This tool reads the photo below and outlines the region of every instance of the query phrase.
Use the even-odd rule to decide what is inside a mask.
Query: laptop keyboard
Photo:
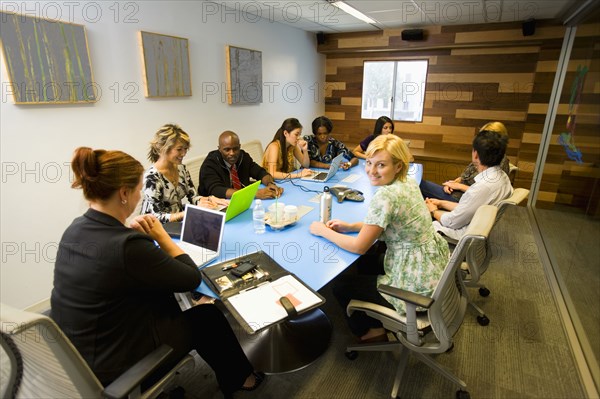
[[[202,265],[215,258],[217,254],[216,252],[205,248],[202,248],[192,244],[180,241],[176,244],[187,254],[188,254],[197,265]]]
[[[317,174],[312,178],[315,180],[323,180],[327,177],[327,173],[323,172],[321,172]]]

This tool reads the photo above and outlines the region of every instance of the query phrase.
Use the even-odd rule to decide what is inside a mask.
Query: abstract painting
[[[143,55],[144,73],[146,92],[146,97],[169,97],[192,96],[191,83],[188,39],[141,31],[140,37]]]
[[[258,51],[231,46],[226,46],[226,51],[227,93],[228,104],[238,104],[242,105],[249,104],[258,104],[262,103],[262,52]]]
[[[96,86],[94,82],[87,43],[85,26],[64,22],[44,19],[4,12],[0,12],[0,27],[3,52],[9,78],[9,83],[5,90],[12,93],[15,103],[20,104],[45,104],[88,103],[97,101]]]

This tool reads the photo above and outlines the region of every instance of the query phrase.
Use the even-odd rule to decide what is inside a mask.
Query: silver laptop
[[[187,204],[185,209],[184,218],[182,226],[180,242],[177,243],[181,249],[187,253],[198,266],[204,265],[217,258],[220,252],[224,229],[225,219],[225,213],[200,207],[198,206]]]
[[[309,176],[302,177],[301,180],[317,182],[326,182],[330,179],[335,175],[344,159],[343,153],[341,153],[333,159],[327,172],[318,172]]]

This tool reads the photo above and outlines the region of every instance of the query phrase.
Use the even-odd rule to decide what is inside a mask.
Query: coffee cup
[[[275,203],[270,205],[268,208],[270,216],[270,219],[272,223],[282,223],[284,220],[284,214],[285,204],[280,202],[279,203]]]
[[[298,210],[297,206],[293,205],[286,205],[284,209],[284,220],[288,222],[295,222],[297,219]]]

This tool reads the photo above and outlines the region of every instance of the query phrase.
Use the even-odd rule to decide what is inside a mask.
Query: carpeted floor
[[[599,243],[600,231],[600,220],[569,210],[552,210],[536,209],[535,211],[545,245],[549,250],[552,261],[557,264],[565,287],[568,291],[570,299],[585,331],[585,335],[596,359],[600,359],[600,305],[600,249]]]
[[[493,257],[491,265],[482,280],[492,292],[488,298],[481,298],[474,289],[470,292],[492,321],[487,327],[478,326],[473,313],[469,313],[456,336],[454,350],[435,358],[467,383],[471,398],[585,398],[568,343],[537,252],[525,208],[508,209],[492,233]],[[342,312],[326,286],[321,292],[328,301],[322,308],[334,325],[331,344],[325,353],[309,366],[296,372],[268,376],[258,391],[237,393],[236,398],[279,399],[284,398],[312,399],[389,398],[396,366],[393,353],[363,353],[354,361],[348,360],[344,354],[346,345],[354,341],[346,326]],[[456,386],[411,357],[400,391],[402,398],[455,398]],[[185,398],[222,398],[211,370],[198,358],[195,371],[182,375],[181,385],[186,389]]]

